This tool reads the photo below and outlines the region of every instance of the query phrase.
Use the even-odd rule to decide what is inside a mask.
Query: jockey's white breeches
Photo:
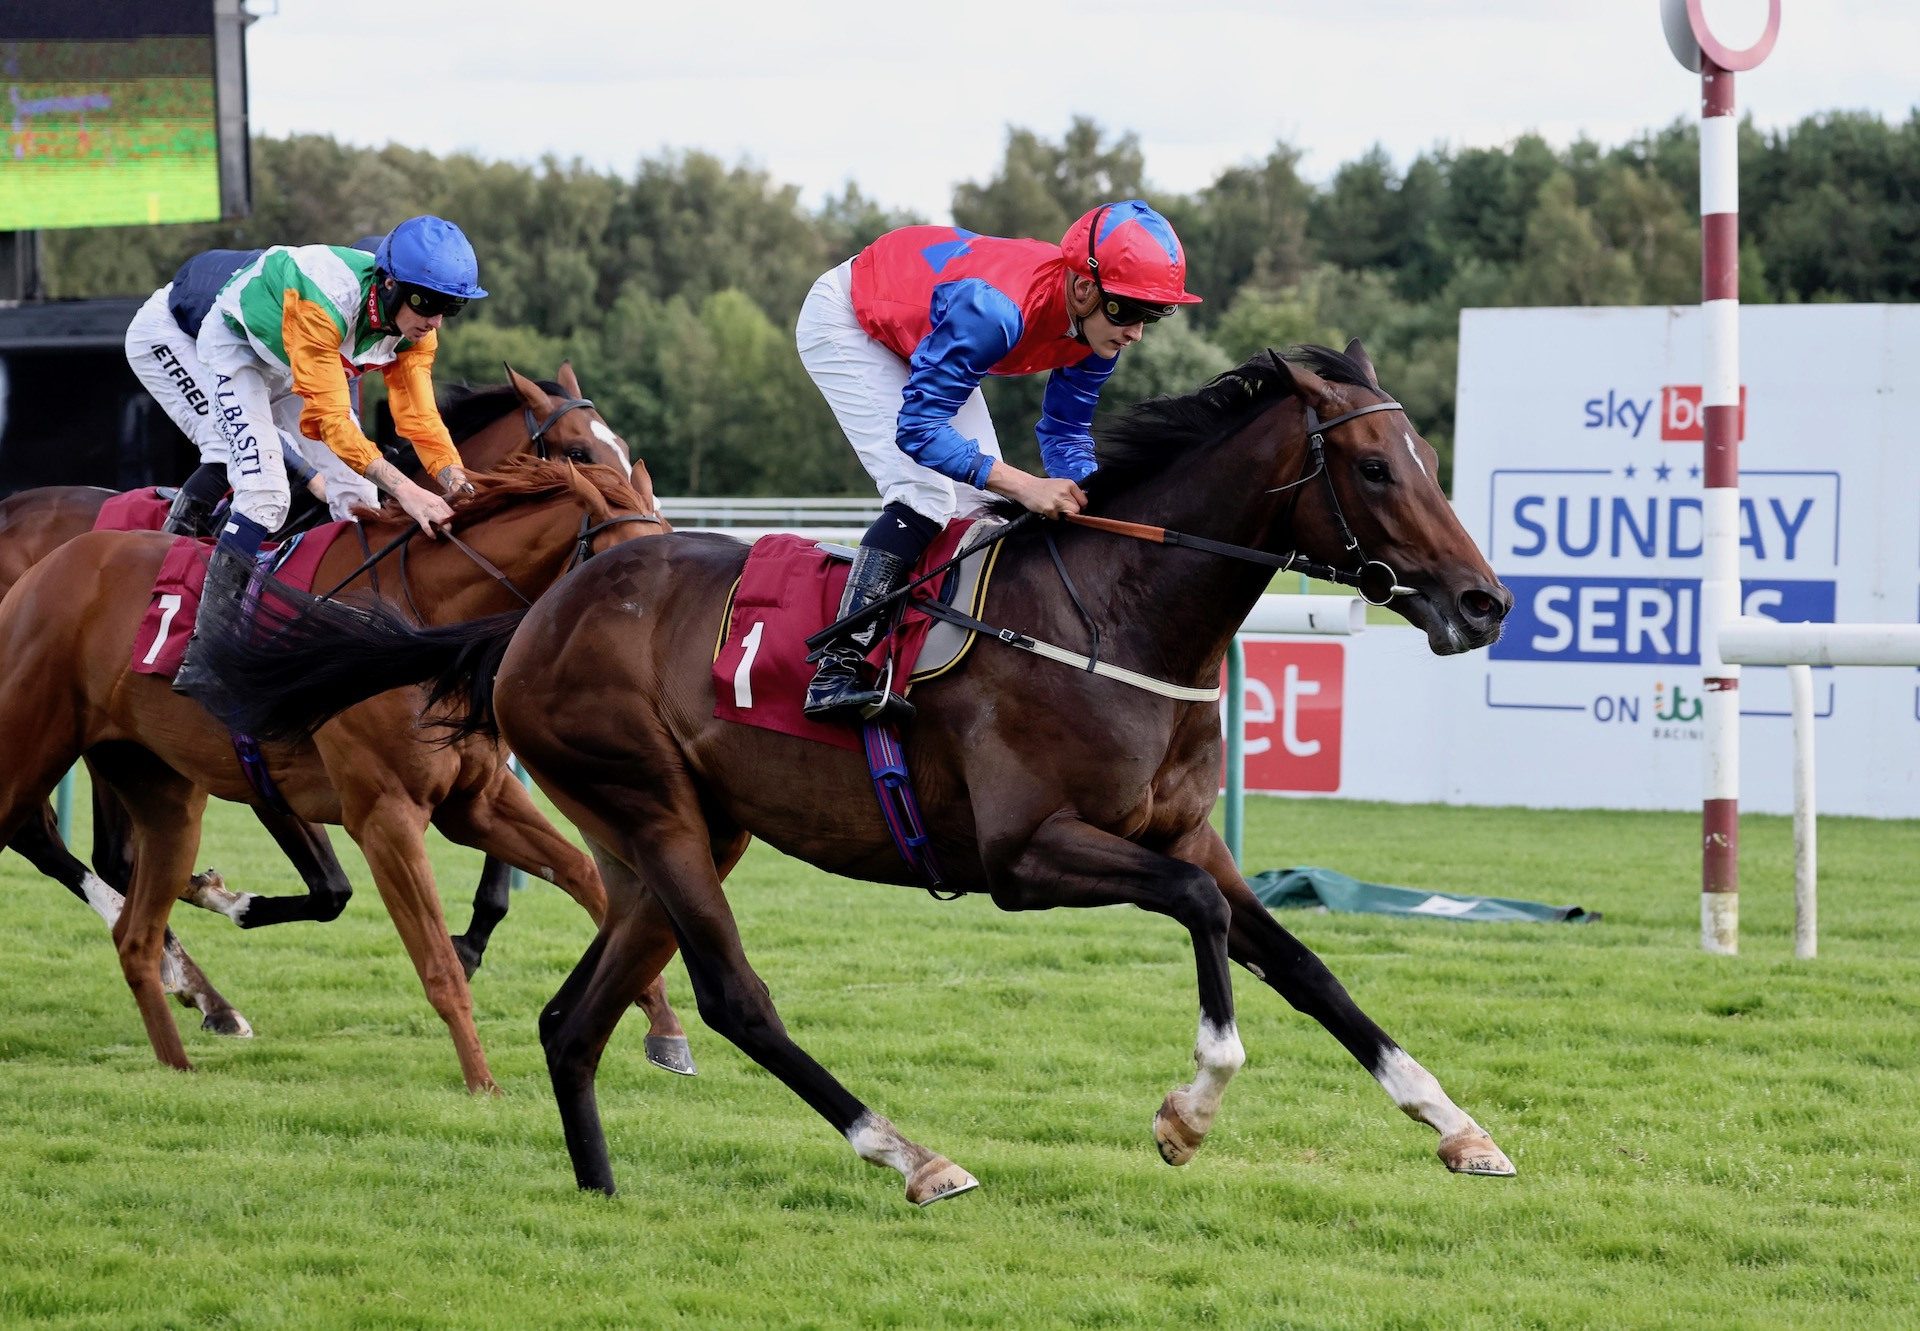
[[[125,334],[125,352],[133,373],[197,450],[202,462],[224,463],[227,452],[213,405],[214,379],[201,365],[194,338],[179,326],[167,305],[172,288],[171,282],[154,293],[136,313]]]
[[[378,507],[378,489],[339,458],[324,442],[307,439],[297,429],[304,403],[293,390],[290,371],[262,360],[245,338],[231,330],[215,312],[203,325],[195,350],[212,383],[213,413],[220,432],[220,454],[208,460],[225,462],[233,495],[233,509],[272,532],[285,521],[290,500],[283,450],[293,449],[325,478],[330,515],[337,519],[350,517],[355,507]]]
[[[908,363],[861,328],[851,302],[851,259],[817,279],[803,303],[795,329],[800,358],[886,502],[898,502],[939,523],[988,505],[994,497],[971,485],[955,481],[916,462],[897,445],[898,418],[909,373]],[[953,418],[954,429],[975,442],[982,452],[997,459],[1002,456],[982,392],[977,386]]]

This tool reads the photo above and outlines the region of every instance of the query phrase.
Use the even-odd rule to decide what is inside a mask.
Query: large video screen
[[[213,0],[145,0],[132,4],[95,0],[90,3],[1,6],[0,62],[6,135],[0,154],[0,231],[215,220],[222,215]]]

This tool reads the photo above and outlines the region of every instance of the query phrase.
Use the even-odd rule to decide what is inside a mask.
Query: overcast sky
[[[248,35],[252,128],[271,135],[318,131],[357,145],[399,144],[527,162],[549,152],[630,175],[639,159],[670,149],[701,149],[800,186],[809,207],[851,180],[879,202],[944,220],[954,183],[991,176],[1012,125],[1058,141],[1075,114],[1139,136],[1152,186],[1187,193],[1284,139],[1305,151],[1304,173],[1318,181],[1377,141],[1401,164],[1433,145],[1496,145],[1535,130],[1559,146],[1582,134],[1608,145],[1697,111],[1697,78],[1680,68],[1660,35],[1658,0],[1025,0],[838,2],[579,0],[547,5],[501,0],[247,0],[262,16]],[[1764,127],[1785,126],[1816,110],[1864,109],[1901,122],[1920,100],[1920,3],[1915,0],[1784,0],[1781,39],[1765,65],[1738,80],[1738,104]],[[1762,22],[1766,0],[1706,0],[1717,31],[1733,45]]]

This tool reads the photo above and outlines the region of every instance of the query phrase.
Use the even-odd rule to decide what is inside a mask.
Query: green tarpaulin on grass
[[[1272,908],[1321,908],[1334,912],[1426,917],[1487,922],[1593,922],[1601,919],[1600,913],[1575,906],[1554,906],[1522,900],[1443,893],[1363,882],[1332,870],[1310,866],[1264,872],[1248,880],[1262,902]]]

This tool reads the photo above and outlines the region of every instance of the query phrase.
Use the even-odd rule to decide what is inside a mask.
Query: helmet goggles
[[[1108,321],[1117,326],[1128,326],[1145,323],[1151,324],[1171,315],[1177,311],[1178,305],[1143,302],[1108,292],[1102,287],[1099,291],[1101,302],[1101,309]]]
[[[422,318],[430,318],[441,315],[449,319],[458,315],[468,303],[466,298],[451,295],[409,283],[396,282],[398,302]]]

